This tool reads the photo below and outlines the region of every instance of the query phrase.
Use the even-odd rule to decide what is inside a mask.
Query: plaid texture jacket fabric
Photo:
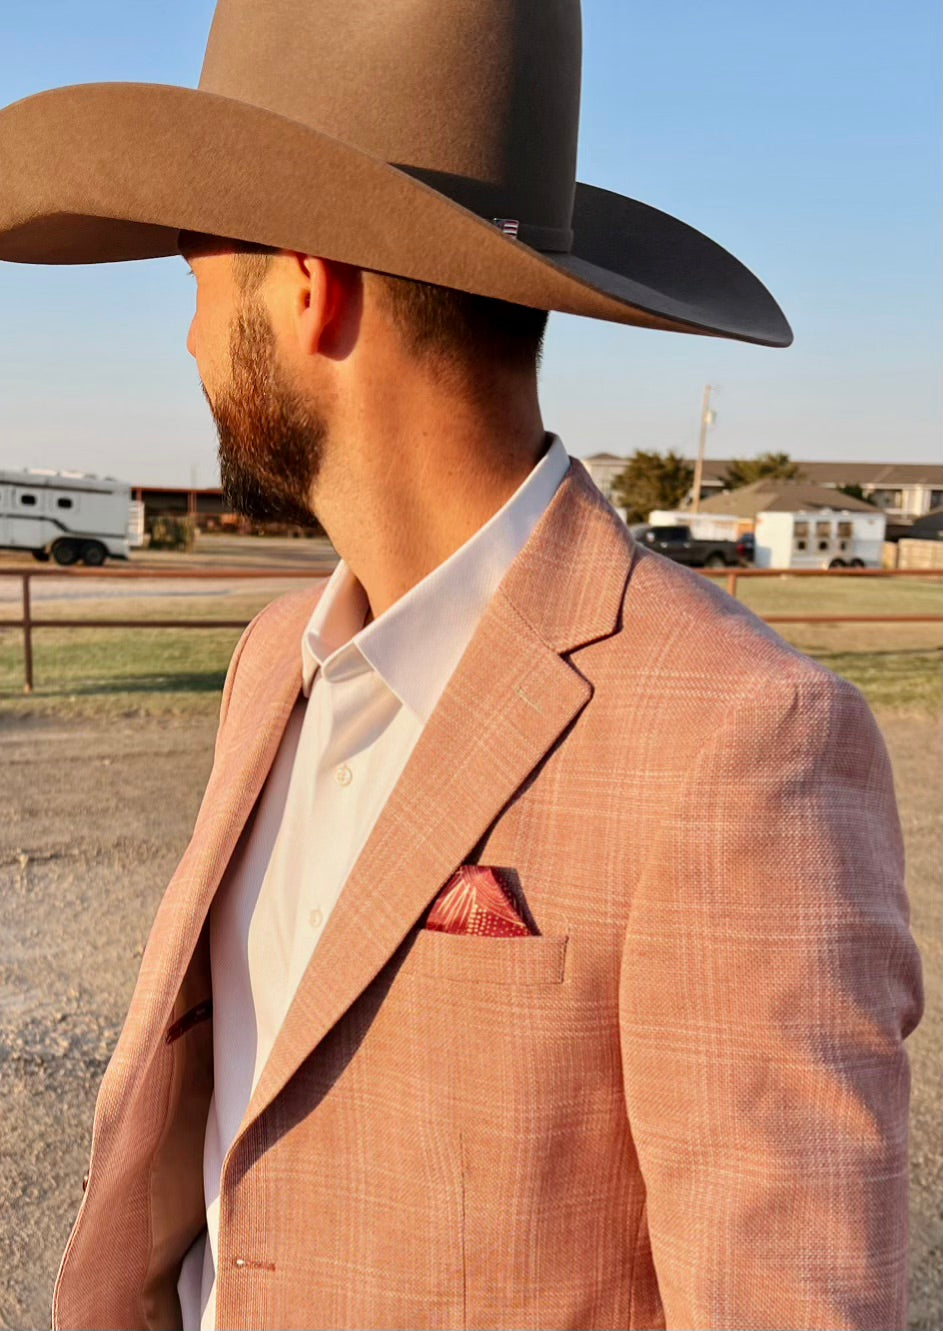
[[[218,1326],[340,1328],[892,1328],[905,1326],[908,1067],[902,1042],[920,1017],[920,966],[907,926],[900,835],[887,756],[869,711],[855,690],[794,651],[704,579],[637,548],[576,464],[490,605],[333,911],[222,1171]],[[154,922],[130,1011],[98,1097],[88,1184],[56,1285],[56,1327],[178,1327],[176,1281],[182,1257],[204,1225],[200,1156],[212,1077],[206,913],[267,773],[300,686],[298,639],[317,594],[306,591],[275,602],[246,631],[227,677],[214,767],[195,830]],[[492,939],[423,930],[424,914],[459,865],[475,862],[499,867],[512,881],[540,936]]]

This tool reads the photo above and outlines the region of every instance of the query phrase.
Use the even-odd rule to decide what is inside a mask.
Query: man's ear
[[[294,315],[300,348],[304,355],[320,354],[336,360],[347,356],[355,343],[360,324],[363,296],[363,276],[360,270],[349,265],[315,256],[293,253],[297,279]]]

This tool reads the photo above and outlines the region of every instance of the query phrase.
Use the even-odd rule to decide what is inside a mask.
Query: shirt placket
[[[364,815],[366,793],[363,787],[369,749],[383,733],[398,705],[375,671],[358,655],[343,663],[341,670],[323,672],[317,680],[311,701],[317,706],[319,747],[309,815],[311,852],[299,890],[290,987],[295,989],[320,939],[365,836]]]

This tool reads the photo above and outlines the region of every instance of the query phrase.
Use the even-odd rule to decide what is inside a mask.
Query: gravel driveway
[[[0,1162],[0,1328],[47,1327],[52,1280],[82,1191],[95,1092],[127,1006],[150,919],[190,832],[211,759],[213,726],[203,721],[171,722],[120,722],[108,728],[19,722],[0,729],[0,944],[0,1093],[3,1105]],[[913,1265],[911,1327],[928,1329],[940,1326],[940,919],[939,874],[940,856],[939,721],[893,715],[880,718],[894,759],[909,855],[909,882],[916,935],[923,951],[927,982],[927,1014],[911,1045],[914,1075],[912,1230]]]

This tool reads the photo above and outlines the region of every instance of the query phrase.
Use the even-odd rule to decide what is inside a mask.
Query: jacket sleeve
[[[765,686],[735,709],[698,755],[653,848],[629,919],[621,980],[620,1013],[627,1112],[646,1188],[648,1237],[668,1328],[896,1328],[906,1326],[908,1061],[902,1043],[920,1019],[922,998],[919,957],[909,932],[901,839],[887,754],[867,705],[850,685],[812,668],[798,684]]]

